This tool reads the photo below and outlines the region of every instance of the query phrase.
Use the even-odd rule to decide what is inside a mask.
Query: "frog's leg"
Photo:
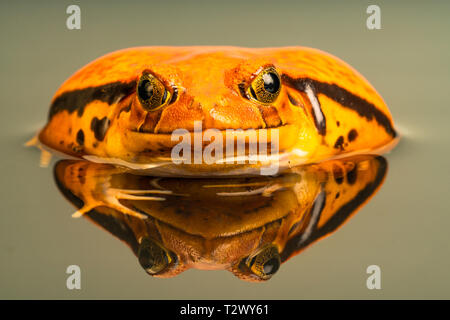
[[[38,138],[38,135],[35,135],[34,137],[25,143],[26,148],[27,147],[36,147],[41,150],[40,161],[40,166],[43,167],[48,167],[52,157],[52,154],[47,150],[43,147]]]

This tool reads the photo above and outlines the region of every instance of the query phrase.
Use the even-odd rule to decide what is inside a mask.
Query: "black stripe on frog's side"
[[[297,254],[311,244],[323,237],[333,232],[337,229],[369,198],[370,198],[382,183],[386,175],[388,166],[387,161],[383,156],[375,156],[374,158],[368,161],[375,161],[374,165],[379,165],[377,172],[373,181],[366,184],[365,187],[358,192],[355,197],[340,207],[324,225],[317,229],[315,229],[305,241],[300,241],[302,237],[303,233],[299,233],[287,241],[285,247],[280,255],[282,263],[284,262],[294,255]]]
[[[111,105],[121,98],[129,95],[135,91],[136,81],[132,81],[127,83],[121,82],[115,82],[95,87],[89,87],[65,92],[55,98],[50,107],[49,116],[49,120],[56,114],[64,110],[68,111],[70,113],[77,111],[78,115],[81,117],[86,106],[93,101],[100,101],[105,102]]]
[[[100,226],[110,233],[115,237],[129,245],[129,246],[136,255],[138,251],[139,244],[134,233],[130,226],[120,218],[125,215],[116,209],[111,209],[117,213],[114,215],[112,215],[108,212],[101,212],[101,208],[97,208],[99,209],[94,209],[85,214],[98,225]]]
[[[323,82],[308,78],[293,78],[288,75],[284,74],[282,76],[282,81],[287,85],[301,92],[305,92],[306,88],[310,86],[315,89],[316,94],[324,94],[324,95],[345,107],[355,111],[361,116],[369,120],[375,119],[379,125],[383,127],[387,133],[393,137],[396,137],[396,133],[388,116],[380,110],[373,104],[362,98],[337,85]]]

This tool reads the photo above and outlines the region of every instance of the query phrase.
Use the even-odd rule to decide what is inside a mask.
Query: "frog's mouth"
[[[274,126],[267,125],[263,128],[251,128],[251,127],[243,129],[241,128],[235,128],[229,127],[223,128],[209,127],[205,127],[202,121],[198,120],[199,121],[194,121],[193,127],[187,128],[183,128],[183,127],[176,129],[171,132],[162,132],[153,130],[149,130],[142,127],[137,129],[133,129],[130,131],[137,133],[150,134],[163,136],[166,135],[172,135],[178,131],[182,131],[192,133],[207,132],[205,131],[212,130],[223,134],[227,132],[241,132],[246,133],[254,131],[259,132],[266,130],[280,129],[287,126],[291,126],[291,123],[286,123],[278,125],[272,125]]]
[[[252,146],[259,146],[255,150],[266,152],[269,154],[275,152],[280,152],[288,150],[294,147],[298,141],[299,129],[298,125],[286,124],[281,126],[258,129],[215,129],[195,130],[178,129],[170,133],[161,133],[145,132],[134,130],[129,131],[128,140],[130,142],[127,148],[136,154],[141,153],[158,155],[170,153],[175,148],[183,146],[189,149],[203,152],[210,149],[214,146],[217,150],[221,148],[224,155],[231,147],[236,149],[242,146],[247,150],[251,150]]]

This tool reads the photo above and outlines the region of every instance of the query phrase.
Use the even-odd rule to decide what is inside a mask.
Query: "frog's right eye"
[[[143,108],[149,111],[154,111],[163,107],[170,101],[170,93],[159,79],[150,73],[143,73],[138,82],[137,87],[137,92],[139,100]]]
[[[138,256],[139,262],[146,272],[151,275],[156,275],[161,273],[165,271],[172,263],[174,258],[167,249],[160,244],[154,240],[150,238],[143,238],[141,241],[138,252]]]

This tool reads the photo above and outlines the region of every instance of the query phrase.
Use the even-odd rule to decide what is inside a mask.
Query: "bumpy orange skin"
[[[73,156],[93,155],[105,158],[115,158],[137,163],[145,163],[160,155],[169,155],[172,147],[179,142],[171,140],[171,132],[181,128],[193,132],[194,121],[201,121],[203,130],[214,128],[221,130],[230,129],[252,129],[270,132],[276,130],[279,135],[279,152],[295,149],[300,150],[306,160],[313,161],[323,160],[341,154],[380,148],[390,143],[396,135],[390,113],[382,98],[360,74],[339,59],[319,50],[301,47],[269,48],[256,49],[232,47],[139,47],[113,52],[98,59],[79,70],[58,89],[53,99],[48,122],[39,135],[39,139],[44,145]],[[145,111],[136,95],[136,84],[144,71],[149,71],[156,76],[176,98],[173,102],[156,111]],[[258,73],[267,66],[274,66],[282,78],[281,91],[276,101],[268,105],[259,103],[245,96],[246,90]],[[315,107],[311,97],[316,97],[320,107]]]

